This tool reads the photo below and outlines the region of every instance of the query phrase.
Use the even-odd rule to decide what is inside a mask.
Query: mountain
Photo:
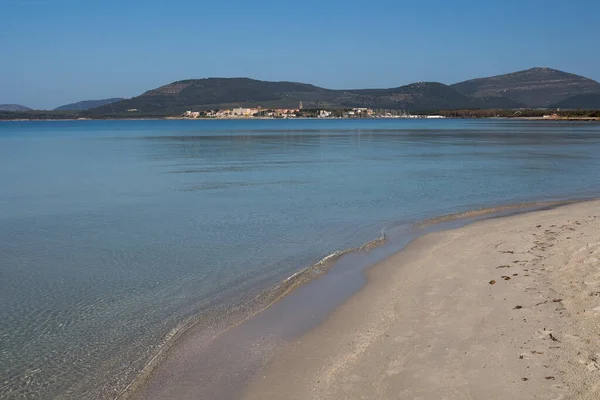
[[[344,105],[356,107],[357,106],[388,109],[429,110],[469,108],[519,108],[522,104],[503,97],[482,98],[476,98],[460,93],[449,86],[435,82],[420,82],[390,89],[368,89],[350,91],[357,96],[348,101]]]
[[[143,113],[152,112],[161,112],[174,113],[192,109],[200,109],[221,108],[227,106],[235,106],[262,105],[266,107],[297,107],[300,101],[307,101],[327,98],[328,90],[307,84],[287,82],[267,82],[244,78],[208,78],[178,81],[146,92],[139,96],[93,110],[100,113],[117,113],[135,109]]]
[[[33,110],[29,108],[21,105],[15,104],[0,104],[0,111],[18,112],[23,111],[30,111]]]
[[[450,86],[463,94],[478,98],[500,96],[505,97],[533,108],[545,108],[573,96],[596,92],[600,92],[600,83],[584,77],[549,68],[534,68],[526,70],[502,75],[463,81]]]
[[[431,111],[443,109],[485,109],[546,108],[571,97],[600,92],[600,83],[584,77],[548,68],[535,68],[509,74],[465,81],[450,86],[435,82],[422,82],[389,89],[333,90],[308,84],[291,82],[272,82],[243,78],[211,78],[182,80],[150,90],[137,97],[94,108],[88,112],[88,116],[128,116],[175,115],[188,110],[193,111],[239,107],[296,108],[301,101],[305,108],[340,108],[365,107],[387,109],[402,109],[410,111]]]
[[[600,109],[600,92],[595,93],[589,93],[577,95],[568,98],[553,104],[551,108],[572,109],[585,109],[592,110]]]
[[[179,81],[150,90],[139,96],[90,110],[90,115],[120,115],[136,109],[136,115],[159,113],[167,115],[181,113],[187,110],[199,110],[242,107],[285,108],[296,108],[301,100],[305,108],[331,108],[364,107],[418,111],[446,108],[513,108],[522,107],[522,103],[500,96],[475,98],[465,95],[446,85],[434,82],[424,82],[388,89],[331,90],[304,83],[259,81],[247,78],[208,78]]]
[[[61,106],[54,109],[56,111],[65,111],[69,110],[80,111],[88,110],[120,101],[124,100],[124,98],[109,98],[111,99],[94,100],[90,100],[82,101]]]

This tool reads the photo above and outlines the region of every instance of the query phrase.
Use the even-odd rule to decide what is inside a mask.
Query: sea
[[[599,197],[600,191],[600,124],[591,122],[435,119],[368,119],[360,120],[194,120],[80,121],[0,121],[0,399],[114,399],[188,327],[224,328],[279,298],[272,290],[337,251],[359,247],[385,235],[387,230],[454,213],[512,204]]]

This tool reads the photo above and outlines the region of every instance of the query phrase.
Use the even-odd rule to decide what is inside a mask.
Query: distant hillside
[[[387,89],[333,90],[302,83],[260,81],[247,78],[217,78],[195,79],[179,81],[150,90],[136,97],[95,108],[85,113],[90,116],[112,116],[127,117],[175,115],[188,110],[195,111],[238,107],[295,108],[302,102],[305,108],[340,108],[363,107],[386,109],[402,109],[410,111],[430,111],[444,109],[491,109],[546,108],[571,97],[593,93],[600,93],[600,83],[577,75],[547,68],[534,68],[528,70],[497,76],[466,81],[449,86],[434,82],[423,82]]]
[[[358,106],[389,109],[430,110],[468,108],[519,108],[522,104],[503,97],[483,98],[476,98],[462,94],[447,85],[435,82],[421,82],[390,89],[368,89],[350,91],[356,96],[341,104],[354,107]]]
[[[552,105],[552,108],[573,109],[581,109],[596,110],[600,109],[600,92],[596,93],[590,93],[573,96]]]
[[[54,109],[56,111],[82,111],[91,109],[124,100],[124,98],[109,98],[111,99],[94,100],[90,100],[82,101],[61,106]]]
[[[134,109],[144,112],[151,112],[158,111],[174,113],[192,109],[202,109],[219,108],[225,105],[237,106],[252,105],[291,107],[297,107],[301,100],[307,101],[327,98],[327,90],[306,84],[287,82],[267,82],[244,78],[208,78],[179,81],[150,90],[139,96],[93,110],[94,113],[116,113]]]
[[[204,79],[178,81],[146,92],[136,97],[91,110],[90,115],[116,114],[121,115],[131,110],[141,114],[153,113],[176,114],[188,110],[200,111],[208,109],[261,106],[265,108],[296,108],[301,100],[305,108],[330,108],[365,107],[391,109],[404,109],[413,111],[432,110],[443,108],[511,108],[522,107],[521,103],[499,96],[474,98],[460,93],[448,86],[440,83],[430,82],[417,83],[390,89],[338,90],[331,90],[307,84],[288,82],[269,82],[243,78],[210,78]]]
[[[463,94],[479,98],[499,96],[507,97],[528,107],[541,108],[548,107],[570,97],[587,93],[600,92],[600,83],[584,77],[548,68],[533,68],[528,70],[492,77],[467,80],[450,86]]]
[[[30,111],[33,109],[17,104],[0,104],[0,111],[18,112],[23,111]]]
[[[58,107],[54,111],[82,118],[133,118],[174,116],[187,111],[196,111],[242,107],[283,108],[297,108],[301,101],[305,109],[336,109],[360,107],[403,110],[414,112],[448,110],[467,110],[541,108],[600,109],[600,83],[584,77],[548,68],[533,68],[527,70],[491,77],[474,79],[450,85],[434,82],[421,82],[393,88],[334,90],[303,83],[262,81],[246,78],[217,78],[191,79],[174,82],[148,91],[136,97],[128,99],[118,98],[84,101]],[[29,112],[29,108],[18,105],[0,105],[0,110],[11,112]],[[32,112],[32,117],[39,117],[39,113]]]

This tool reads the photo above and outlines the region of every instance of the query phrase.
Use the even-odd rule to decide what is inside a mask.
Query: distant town
[[[446,118],[441,115],[413,115],[408,112],[400,110],[378,110],[367,108],[355,108],[328,110],[324,109],[304,109],[301,102],[298,108],[294,109],[264,109],[260,107],[254,108],[239,108],[201,111],[187,111],[180,115],[175,117],[169,117],[172,119],[270,119],[313,118],[329,119],[334,118],[407,118]]]

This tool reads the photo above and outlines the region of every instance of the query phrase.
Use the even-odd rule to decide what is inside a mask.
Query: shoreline
[[[195,356],[184,355],[179,351],[183,348],[190,347],[189,343],[194,343],[195,347],[207,348],[221,341],[221,336],[225,336],[225,342],[232,337],[239,338],[244,335],[244,325],[252,325],[252,320],[270,319],[261,314],[273,313],[272,308],[298,308],[303,301],[301,293],[295,301],[290,294],[296,295],[299,289],[311,291],[309,287],[329,272],[329,268],[342,268],[337,265],[340,258],[355,253],[359,254],[365,249],[370,250],[387,242],[386,234],[382,231],[382,236],[362,246],[332,253],[310,267],[305,268],[285,279],[267,293],[279,293],[268,302],[241,317],[207,339],[205,330],[198,326],[200,319],[184,325],[185,329],[178,331],[171,342],[161,350],[138,376],[117,398],[121,399],[138,398],[159,398],[167,395],[153,383],[163,380],[165,374],[173,374],[172,369],[178,369],[182,374],[186,367],[182,366]],[[446,215],[414,223],[413,228],[421,230],[410,237],[405,237],[408,241],[385,253],[380,259],[375,259],[353,272],[362,277],[364,273],[379,264],[385,258],[402,252],[408,243],[428,234],[427,231],[440,232],[458,226],[469,225],[475,221],[486,220],[507,215],[515,215],[540,210],[550,209],[567,204],[589,201],[588,199],[535,202],[512,204],[473,210],[460,213]],[[322,317],[323,321],[332,312],[361,292],[364,281],[360,286],[346,293],[337,305],[329,305],[330,309]],[[290,336],[304,335],[317,326],[303,326]],[[276,342],[269,345],[278,347],[282,345],[281,338],[277,338]],[[281,307],[277,303],[293,303],[297,302],[295,306],[285,305]],[[212,353],[212,357],[219,357],[219,353]],[[227,371],[220,371],[227,376]],[[330,282],[330,286],[338,284]],[[269,332],[263,332],[264,336]]]
[[[594,293],[600,293],[599,271],[593,266],[600,254],[600,234],[593,232],[598,223],[599,200],[585,200],[569,204],[497,218],[479,220],[459,228],[430,233],[413,240],[406,248],[366,270],[368,283],[317,327],[284,345],[246,387],[243,399],[282,398],[415,398],[432,399],[456,397],[465,398],[562,398],[575,395],[579,398],[592,399],[600,395],[600,357],[596,352],[600,341],[594,335],[594,317],[600,309],[594,306]]]
[[[369,120],[431,120],[437,118],[417,117],[408,118],[404,117],[393,118],[391,117],[367,118],[354,118],[326,117],[312,118],[308,117],[288,118],[260,117],[200,118],[168,117],[143,117],[121,118],[48,118],[42,119],[28,118],[0,119],[0,122],[54,122],[89,121],[158,121],[162,120],[177,121],[243,121],[256,120],[260,121],[269,120]],[[561,122],[600,122],[600,117],[563,117],[555,118],[533,117],[458,117],[446,116],[442,119],[461,120],[505,120],[528,121]]]
[[[240,310],[239,314],[235,314],[223,324],[223,320],[215,325],[222,325],[214,331],[212,326],[202,331],[200,335],[206,335],[208,330],[209,342],[233,329],[259,314],[275,304],[295,289],[327,273],[329,269],[333,267],[340,258],[352,253],[373,249],[386,243],[386,237],[383,231],[379,237],[360,246],[332,252],[315,263],[296,272],[281,281],[275,286],[259,292],[259,294],[250,299],[247,303],[234,307]],[[172,329],[164,339],[164,344],[137,375],[135,379],[119,392],[113,399],[129,399],[138,395],[137,390],[145,385],[163,360],[169,356],[169,352],[177,343],[182,336],[191,334],[196,327],[204,320],[204,314],[183,321]]]

